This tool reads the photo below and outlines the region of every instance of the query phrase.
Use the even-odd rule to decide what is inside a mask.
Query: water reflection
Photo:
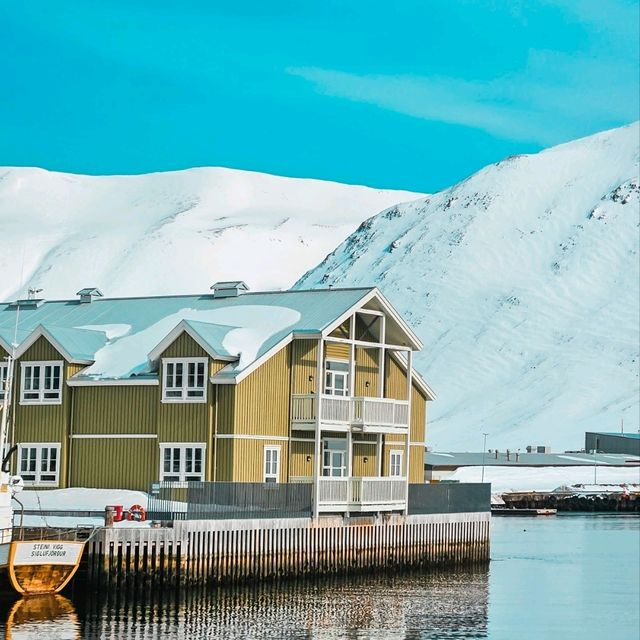
[[[6,615],[5,636],[6,640],[30,640],[46,638],[52,640],[74,640],[80,638],[80,626],[76,612],[72,602],[65,597],[58,595],[42,595],[19,599],[14,602]]]
[[[488,579],[486,570],[404,575],[347,577],[310,581],[297,581],[275,584],[260,584],[203,590],[191,590],[179,595],[133,595],[113,594],[103,598],[97,595],[74,593],[73,597],[81,620],[83,638],[213,638],[238,639],[267,637],[308,638],[485,638],[487,634]]]

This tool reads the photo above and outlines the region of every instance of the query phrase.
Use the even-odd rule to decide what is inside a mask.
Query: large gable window
[[[63,362],[46,361],[44,362],[21,362],[21,369],[20,404],[60,404],[62,400],[62,374]]]
[[[206,380],[207,358],[168,358],[163,360],[163,379],[162,402],[206,402]]]

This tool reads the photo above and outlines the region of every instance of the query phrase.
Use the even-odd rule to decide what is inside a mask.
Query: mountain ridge
[[[439,395],[430,410],[428,441],[438,449],[479,449],[483,432],[489,432],[498,446],[516,448],[534,443],[573,448],[581,446],[585,430],[616,430],[622,417],[633,430],[638,423],[638,216],[640,192],[638,173],[638,122],[532,154],[514,156],[486,167],[452,187],[409,203],[393,206],[366,221],[314,269],[304,274],[295,287],[377,285],[412,325],[426,346],[416,358],[417,367]]]

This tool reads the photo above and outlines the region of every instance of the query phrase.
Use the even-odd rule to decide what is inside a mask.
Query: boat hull
[[[34,541],[13,541],[10,545],[8,564],[8,573],[12,585],[17,592],[23,595],[50,594],[59,593],[69,582],[75,574],[79,566],[85,543],[81,541],[36,540]]]

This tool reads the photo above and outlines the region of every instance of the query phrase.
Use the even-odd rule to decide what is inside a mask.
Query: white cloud
[[[632,61],[625,65],[616,60],[601,58],[572,57],[557,51],[530,51],[527,66],[518,73],[502,76],[486,82],[465,80],[449,77],[397,75],[359,75],[336,70],[316,68],[291,68],[288,72],[310,81],[320,93],[366,103],[417,118],[473,127],[503,138],[547,145],[589,133],[597,129],[627,123],[638,118],[638,88],[636,63]]]

